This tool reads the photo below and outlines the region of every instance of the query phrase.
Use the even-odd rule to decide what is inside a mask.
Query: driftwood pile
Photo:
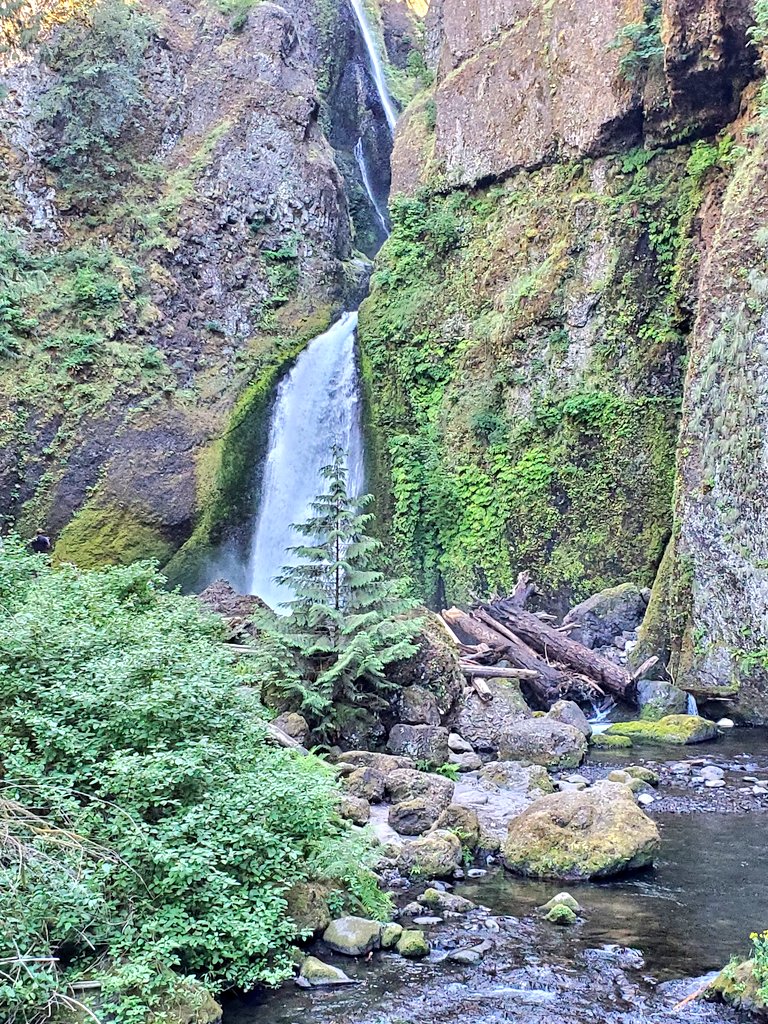
[[[552,626],[553,616],[527,611],[524,606],[536,589],[528,573],[521,573],[511,596],[476,603],[468,613],[453,607],[440,613],[446,627],[459,647],[462,671],[481,694],[488,691],[481,679],[504,677],[518,679],[526,698],[535,706],[547,709],[560,699],[596,702],[607,696],[629,703],[636,703],[636,683],[658,660],[651,659],[634,672],[576,641],[568,635],[572,625],[562,627]]]

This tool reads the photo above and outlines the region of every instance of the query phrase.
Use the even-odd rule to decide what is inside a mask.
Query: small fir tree
[[[365,510],[372,500],[371,494],[355,499],[348,494],[344,452],[334,445],[330,464],[321,471],[328,488],[311,504],[312,514],[306,523],[293,526],[308,542],[290,549],[299,560],[297,565],[285,566],[277,582],[291,591],[294,597],[284,605],[289,614],[272,616],[264,625],[261,666],[265,683],[281,694],[300,699],[301,708],[323,732],[332,733],[337,725],[357,708],[379,709],[387,704],[382,694],[391,686],[384,673],[387,666],[413,655],[417,648],[414,642],[423,624],[421,619],[406,615],[418,604],[404,595],[405,580],[387,580],[375,564],[382,544],[367,532],[375,517]]]

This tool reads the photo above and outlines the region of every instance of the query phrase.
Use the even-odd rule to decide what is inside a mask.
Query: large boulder
[[[375,803],[379,802],[384,798],[386,779],[386,775],[375,768],[369,767],[360,767],[344,778],[343,783],[346,792],[352,797]]]
[[[499,748],[499,759],[520,761],[530,764],[537,764],[549,768],[574,768],[580,765],[587,753],[587,742],[583,732],[572,726],[543,717],[519,722],[511,726],[500,739]]]
[[[441,718],[436,698],[430,691],[421,686],[416,685],[402,689],[399,700],[399,718],[402,723],[416,725],[420,724],[432,726],[440,726]]]
[[[401,769],[391,773],[386,777],[385,786],[385,794],[392,803],[398,803],[418,798],[425,798],[439,808],[438,813],[448,807],[454,794],[455,784],[450,780],[441,775],[406,769]]]
[[[460,696],[464,680],[459,664],[458,652],[438,617],[425,609],[422,614],[424,624],[421,634],[416,638],[417,650],[414,655],[387,667],[386,672],[388,679],[399,687],[406,688],[417,685],[433,694],[440,714],[445,715],[451,710]]]
[[[286,914],[293,921],[298,931],[304,933],[318,933],[324,931],[333,919],[328,904],[328,897],[333,890],[330,886],[317,882],[298,882],[292,886],[285,895],[287,905]]]
[[[416,797],[393,805],[390,809],[388,816],[388,823],[398,834],[409,836],[417,836],[426,833],[441,815],[441,808],[432,801],[424,797]]]
[[[340,755],[338,759],[342,763],[353,766],[354,768],[369,767],[385,774],[398,769],[415,769],[415,763],[411,758],[359,750],[349,750]]]
[[[302,964],[299,977],[312,987],[322,987],[351,984],[355,983],[339,968],[325,963],[317,958],[310,956]]]
[[[449,729],[439,726],[398,724],[394,726],[389,735],[388,746],[394,755],[408,756],[418,762],[426,762],[431,766],[438,767],[448,762],[450,751],[448,745]]]
[[[651,865],[660,842],[657,826],[636,804],[630,788],[620,784],[604,782],[587,790],[563,792],[544,797],[509,822],[507,839],[503,847],[503,863],[510,871],[526,876],[577,880],[608,877]]]
[[[462,861],[462,848],[460,840],[453,832],[446,830],[438,830],[411,842],[406,842],[398,853],[398,869],[405,874],[430,878],[451,878]]]
[[[526,765],[516,761],[496,761],[487,763],[480,773],[480,781],[482,786],[489,789],[498,789],[518,791],[527,795],[532,793],[536,798],[554,792],[554,786],[550,777],[544,767],[537,765]]]
[[[370,803],[365,799],[354,796],[342,796],[339,805],[339,812],[341,817],[352,822],[355,825],[362,826],[366,824],[370,821],[371,811]]]
[[[621,736],[630,738],[633,743],[645,743],[663,745],[690,745],[715,739],[720,735],[714,722],[692,715],[668,715],[656,721],[645,720],[614,724],[605,732],[609,736]]]
[[[433,826],[433,830],[447,830],[452,832],[459,838],[463,845],[471,849],[476,848],[479,843],[481,831],[477,811],[471,808],[453,803],[440,814]]]
[[[569,632],[571,638],[591,648],[607,645],[624,632],[636,630],[642,622],[648,602],[649,593],[630,583],[626,583],[597,593],[572,609],[564,618],[564,625],[574,623],[579,624]]]
[[[280,730],[303,746],[306,746],[307,740],[309,736],[309,726],[305,718],[300,714],[293,712],[285,712],[273,720],[272,725]]]
[[[586,716],[579,706],[574,701],[559,700],[552,707],[547,714],[548,718],[574,727],[583,733],[585,737],[589,738],[592,733],[592,728]]]
[[[380,923],[363,918],[352,916],[346,916],[331,922],[324,932],[322,937],[324,942],[334,951],[345,955],[354,956],[363,955],[379,947],[382,927]]]
[[[657,720],[671,714],[686,714],[688,707],[688,693],[670,683],[662,681],[644,680],[637,684],[637,701],[641,711],[641,718],[651,720]]]
[[[522,720],[532,718],[532,713],[523,696],[518,681],[499,678],[493,678],[486,681],[490,695],[490,699],[483,699],[474,688],[469,687],[464,690],[454,718],[454,730],[474,748],[496,754],[502,737],[512,725]]]

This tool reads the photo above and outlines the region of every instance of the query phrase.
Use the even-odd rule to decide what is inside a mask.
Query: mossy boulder
[[[642,720],[658,720],[671,714],[686,714],[688,705],[688,694],[677,686],[663,681],[645,680],[638,683],[637,688],[637,697]]]
[[[361,798],[349,795],[341,796],[339,804],[339,812],[342,818],[350,821],[354,824],[360,826],[366,825],[370,821],[371,811],[370,803],[366,800]]]
[[[478,845],[480,837],[480,825],[477,812],[471,808],[456,804],[452,804],[442,812],[433,826],[434,830],[448,830],[457,835],[463,845],[471,850],[475,849]]]
[[[324,931],[331,922],[332,917],[328,904],[328,897],[333,890],[330,886],[317,882],[298,882],[289,889],[285,896],[287,904],[287,914],[294,922],[298,931],[302,933],[318,933]]]
[[[555,789],[553,782],[545,768],[539,765],[526,765],[516,761],[494,761],[486,764],[480,773],[481,783],[486,787],[518,791],[536,796],[553,793]]]
[[[441,812],[440,805],[425,797],[416,797],[393,805],[389,810],[388,823],[399,834],[409,836],[417,836],[426,833],[435,823]]]
[[[583,733],[575,727],[546,718],[532,719],[519,722],[509,727],[501,738],[499,744],[499,759],[516,761],[551,768],[574,768],[580,765],[587,753],[587,740]]]
[[[561,892],[552,897],[549,901],[540,908],[541,911],[547,913],[559,906],[565,906],[576,915],[580,913],[582,909],[577,900],[570,894],[566,892]]]
[[[557,904],[548,911],[544,918],[547,922],[561,926],[571,926],[577,922],[577,916],[574,911],[564,904]]]
[[[402,934],[404,929],[399,923],[391,922],[384,925],[381,932],[381,948],[386,950],[394,947]]]
[[[404,873],[413,877],[446,878],[452,877],[462,860],[462,848],[460,840],[453,832],[446,830],[436,830],[421,838],[404,844],[398,855],[398,868]]]
[[[345,792],[351,797],[365,800],[371,803],[380,802],[384,797],[386,781],[385,774],[373,767],[362,767],[354,769],[343,781]]]
[[[406,756],[418,761],[424,761],[433,767],[440,767],[448,761],[450,753],[448,745],[449,729],[439,726],[398,724],[393,727],[389,734],[388,747],[393,754]]]
[[[600,734],[593,734],[590,738],[590,746],[596,749],[624,749],[632,747],[632,739],[628,736],[610,735],[605,732]]]
[[[576,627],[571,630],[569,636],[590,648],[612,644],[615,637],[626,631],[632,631],[638,628],[644,617],[650,593],[631,583],[626,583],[602,591],[591,596],[572,609],[564,619],[564,624],[577,623]]]
[[[428,955],[430,950],[430,945],[423,931],[416,929],[406,929],[402,933],[395,946],[396,951],[402,956],[411,959],[419,959]]]
[[[416,640],[417,650],[411,657],[397,662],[386,669],[387,678],[397,686],[406,689],[410,686],[417,685],[433,694],[439,715],[445,715],[452,709],[461,695],[464,679],[459,664],[458,652],[435,613],[422,609],[419,613],[424,623],[423,630]]]
[[[363,955],[379,947],[382,927],[380,923],[364,918],[353,916],[346,916],[333,921],[325,930],[322,937],[324,942],[334,951],[341,954],[351,956],[358,956]]]
[[[737,964],[727,965],[706,989],[705,998],[711,1001],[721,1002],[751,1014],[759,1020],[768,1020],[768,997],[766,997],[766,981],[757,976],[755,960],[750,959]]]
[[[385,794],[392,803],[397,803],[418,798],[423,798],[427,799],[438,808],[438,814],[450,805],[454,793],[455,785],[451,780],[437,774],[407,769],[400,769],[390,773],[385,779]]]
[[[660,774],[654,770],[642,765],[630,765],[623,769],[631,778],[639,780],[653,787],[657,787],[660,782]]]
[[[666,745],[690,745],[716,739],[719,734],[715,723],[697,716],[680,714],[666,716],[656,721],[637,721],[613,724],[605,735],[629,737],[633,743],[644,743]]]
[[[577,729],[583,733],[585,737],[589,738],[592,733],[592,728],[586,716],[579,706],[574,701],[562,700],[558,700],[551,708],[547,714],[546,718],[569,725]]]
[[[490,697],[486,700],[471,686],[465,689],[460,699],[453,724],[456,732],[476,749],[497,753],[501,740],[509,728],[521,720],[531,718],[532,714],[522,694],[519,683],[514,679],[493,678],[486,681]]]
[[[657,826],[636,804],[630,788],[621,784],[603,783],[587,790],[563,792],[544,797],[509,822],[507,839],[503,847],[503,863],[509,870],[525,876],[576,880],[608,877],[651,865],[660,842]]]
[[[307,982],[313,987],[322,987],[351,984],[355,983],[339,968],[325,963],[317,958],[310,956],[303,963],[300,972],[300,978]]]

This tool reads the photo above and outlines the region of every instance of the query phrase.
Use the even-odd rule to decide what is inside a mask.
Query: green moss
[[[632,739],[628,736],[624,736],[604,734],[593,734],[589,740],[590,746],[596,749],[611,749],[632,748]]]
[[[100,505],[97,497],[81,508],[65,527],[55,545],[54,554],[57,563],[71,562],[86,570],[112,564],[129,564],[137,560],[150,559],[162,563],[166,561],[174,549],[174,544],[161,530],[141,521],[141,511],[132,508],[113,505]]]
[[[419,959],[428,955],[430,950],[430,946],[423,931],[415,929],[406,929],[401,934],[395,946],[396,951],[402,956],[411,959]]]
[[[571,926],[577,922],[577,915],[571,908],[563,903],[559,903],[552,907],[545,916],[545,920],[550,923],[560,926]]]
[[[681,745],[697,743],[717,738],[718,734],[717,728],[713,723],[694,715],[669,715],[656,721],[638,721],[613,724],[605,735],[611,736],[628,737],[634,742],[668,745]]]

